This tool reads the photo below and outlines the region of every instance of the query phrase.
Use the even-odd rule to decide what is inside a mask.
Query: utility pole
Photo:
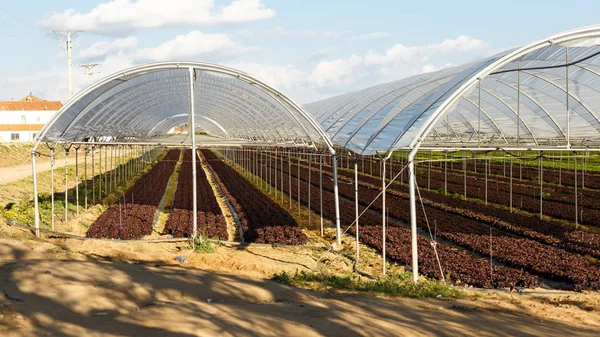
[[[91,78],[91,76],[96,73],[94,71],[93,73],[93,68],[97,66],[99,66],[102,64],[95,63],[91,64],[84,64],[79,66],[86,69],[86,73],[88,77],[88,81],[90,85],[92,81]]]
[[[66,37],[66,45],[68,64],[68,97],[71,98],[73,94],[72,79],[72,38],[79,33],[83,33],[83,30],[54,30],[53,33],[61,35],[59,46],[62,49],[63,36]]]

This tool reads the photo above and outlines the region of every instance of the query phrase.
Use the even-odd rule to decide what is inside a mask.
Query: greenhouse
[[[574,222],[576,226],[594,221],[596,209],[584,214],[577,204],[590,199],[580,191],[586,182],[586,167],[592,153],[600,148],[600,25],[569,31],[477,61],[380,85],[301,106],[284,94],[248,74],[229,68],[203,63],[169,62],[138,66],[109,76],[73,97],[40,133],[32,154],[34,177],[36,148],[43,145],[66,152],[65,161],[69,161],[69,152],[74,151],[77,168],[80,148],[86,161],[89,156],[100,156],[100,184],[114,186],[110,179],[114,175],[112,161],[124,150],[133,162],[133,175],[158,157],[159,149],[184,147],[203,150],[202,162],[222,160],[240,172],[243,177],[271,191],[282,191],[272,197],[280,201],[296,199],[298,210],[307,205],[309,222],[312,213],[321,218],[321,236],[324,218],[335,226],[337,247],[346,231],[353,231],[356,237],[356,266],[359,261],[359,227],[374,216],[368,209],[375,208],[381,227],[375,232],[381,241],[371,243],[384,255],[383,274],[386,267],[386,233],[394,227],[393,239],[403,235],[397,224],[402,223],[410,227],[410,264],[397,245],[392,247],[395,261],[410,265],[416,283],[421,263],[427,276],[445,278],[441,268],[464,268],[445,265],[442,260],[453,253],[434,240],[428,216],[442,209],[433,199],[453,193],[478,197],[484,203],[503,204],[496,181],[496,194],[488,193],[492,179],[506,183],[507,209],[520,208],[539,215],[541,222],[546,214]],[[193,231],[189,235],[196,236],[198,229],[197,157],[191,154]],[[552,198],[562,193],[575,198],[568,211],[543,209],[544,202],[560,203]],[[454,269],[452,275],[463,275],[471,285],[495,286],[494,276],[485,281],[467,269]],[[488,251],[462,237],[448,235],[443,239],[483,255]],[[187,137],[169,137],[168,130],[181,125],[190,125]],[[551,193],[547,181],[554,173],[561,188],[574,179],[569,188]],[[34,179],[36,230],[40,229],[37,183]],[[535,269],[520,279],[524,285],[546,270]],[[292,238],[295,232],[286,230],[278,234],[292,244],[303,240]],[[65,204],[74,199],[79,212],[80,194],[70,195],[65,187]],[[517,185],[512,182],[530,174],[534,180]],[[475,172],[479,178],[468,187],[467,176]],[[235,175],[219,163],[213,170]],[[419,190],[442,190],[428,197]],[[517,272],[507,268],[497,272],[506,276]],[[431,237],[431,241],[419,246],[420,236]],[[395,209],[403,201],[409,206],[403,212]],[[544,166],[553,163],[551,172],[544,176]],[[533,191],[534,196],[519,193],[520,188]],[[212,137],[195,137],[200,129]],[[451,211],[459,214],[465,202]],[[572,168],[562,170],[565,159]],[[85,201],[87,208],[87,166]],[[363,181],[359,189],[359,171]],[[516,260],[515,270],[522,266]]]

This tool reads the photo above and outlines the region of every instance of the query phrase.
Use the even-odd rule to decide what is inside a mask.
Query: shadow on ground
[[[514,335],[525,336],[532,335],[598,335],[596,330],[571,326],[548,319],[532,318],[523,315],[527,308],[510,313],[501,308],[484,310],[469,306],[468,301],[422,300],[398,298],[390,299],[348,294],[330,295],[292,288],[264,279],[210,272],[176,266],[122,263],[91,256],[83,261],[70,259],[62,260],[44,256],[45,252],[36,248],[30,250],[10,244],[10,240],[0,240],[0,301],[4,318],[0,320],[0,331],[3,336],[16,335],[82,336],[87,335],[150,336],[306,336],[329,335],[344,336],[363,335],[367,336],[430,335],[442,336],[473,335],[481,336]]]

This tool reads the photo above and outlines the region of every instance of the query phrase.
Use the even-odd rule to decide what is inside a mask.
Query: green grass
[[[447,285],[437,280],[422,279],[416,284],[412,282],[412,274],[408,272],[389,275],[372,280],[365,279],[356,275],[342,276],[328,275],[320,273],[311,273],[302,271],[292,275],[285,272],[273,276],[272,280],[287,285],[313,289],[321,291],[327,291],[338,290],[379,295],[419,298],[441,297],[448,298],[464,298],[470,296],[465,292],[455,287]]]
[[[202,235],[198,237],[191,239],[191,246],[195,253],[202,254],[211,254],[215,252],[211,242],[209,241],[208,237]]]

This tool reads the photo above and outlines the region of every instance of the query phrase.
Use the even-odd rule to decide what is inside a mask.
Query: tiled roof
[[[0,111],[35,111],[44,110],[57,111],[62,107],[62,103],[59,101],[51,101],[43,100],[31,94],[18,101],[11,100],[9,101],[0,101]]]

